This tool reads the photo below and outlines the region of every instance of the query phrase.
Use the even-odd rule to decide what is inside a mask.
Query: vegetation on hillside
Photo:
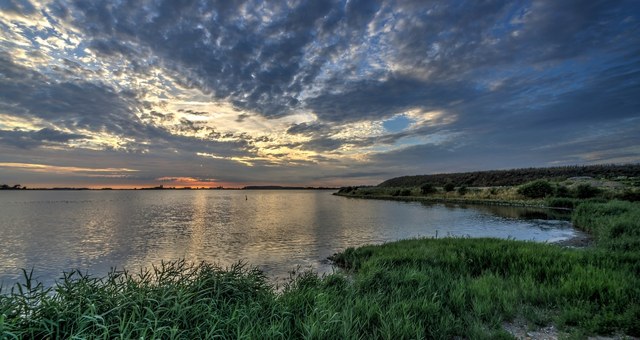
[[[627,164],[625,165],[606,165],[572,166],[541,168],[531,168],[504,170],[481,171],[475,172],[440,174],[427,175],[405,176],[389,179],[380,184],[379,187],[418,187],[425,183],[429,183],[435,186],[443,187],[448,183],[453,183],[458,186],[477,187],[500,186],[513,186],[540,179],[553,180],[566,180],[572,177],[590,177],[598,179],[614,179],[625,180],[636,177],[632,184],[640,187],[640,164]]]
[[[416,187],[392,187],[378,186],[356,187],[342,187],[336,195],[365,198],[408,200],[416,200],[436,202],[475,203],[541,206],[572,209],[583,200],[598,200],[602,201],[611,200],[640,201],[640,187],[633,187],[628,184],[617,181],[608,181],[588,179],[576,179],[560,181],[550,181],[541,179],[515,186],[479,187],[456,186],[449,182],[443,187],[437,187],[430,183],[424,183]]]

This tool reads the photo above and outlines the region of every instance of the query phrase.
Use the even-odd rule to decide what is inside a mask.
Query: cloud
[[[305,122],[301,123],[292,125],[286,130],[287,134],[298,135],[312,135],[325,132],[330,128],[327,125],[315,123],[308,123]]]
[[[35,2],[12,0],[0,3],[0,143],[4,154],[19,158],[23,152],[53,159],[64,154],[71,163],[83,163],[65,153],[71,151],[85,155],[102,152],[112,162],[141,159],[139,178],[150,181],[164,177],[214,178],[226,181],[254,178],[258,181],[309,181],[339,177],[368,179],[389,174],[548,164],[640,159],[634,148],[608,147],[617,144],[612,129],[623,131],[630,141],[640,133],[637,123],[640,62],[640,7],[634,0],[581,2],[576,0],[521,2],[498,0],[477,2],[366,0],[340,1],[156,1],[140,3],[133,1],[65,1]]]
[[[8,163],[0,162],[0,167],[5,168],[17,168],[29,171],[44,172],[53,172],[70,173],[68,172],[77,173],[84,173],[88,174],[95,173],[119,173],[136,172],[137,170],[125,168],[86,168],[80,167],[58,166],[44,164],[28,163]]]
[[[30,70],[14,63],[9,56],[0,54],[0,86],[3,90],[0,94],[0,110],[13,115],[45,122],[56,127],[70,131],[78,131],[78,133],[56,133],[57,130],[46,127],[37,134],[18,132],[3,132],[3,141],[19,147],[27,148],[40,145],[42,141],[63,142],[83,138],[100,148],[114,148],[137,152],[152,148],[163,149],[168,147],[188,151],[213,151],[224,154],[245,154],[246,143],[242,141],[220,142],[190,138],[172,134],[164,128],[146,124],[140,120],[138,115],[142,115],[142,104],[135,93],[123,91],[117,91],[109,85],[78,80],[60,82],[34,70]],[[199,127],[191,121],[184,119],[179,122],[184,130],[199,131]]]
[[[383,119],[402,112],[417,108],[425,110],[434,110],[446,107],[451,103],[464,99],[471,101],[476,94],[463,84],[435,84],[413,78],[409,76],[399,76],[381,81],[365,80],[352,84],[339,93],[327,93],[307,100],[308,106],[323,119],[334,122],[357,121],[367,119]]]
[[[0,143],[3,143],[20,148],[27,149],[39,146],[46,145],[63,144],[73,140],[84,139],[88,137],[80,134],[66,133],[61,131],[48,128],[44,128],[37,131],[4,130],[0,130]]]
[[[35,8],[29,1],[25,0],[9,0],[3,1],[0,5],[0,9],[3,11],[14,13],[22,15],[27,15],[31,14],[35,12]]]

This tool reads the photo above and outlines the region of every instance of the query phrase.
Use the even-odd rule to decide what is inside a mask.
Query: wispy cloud
[[[114,173],[129,173],[136,172],[139,170],[123,168],[91,168],[67,166],[58,166],[42,164],[22,163],[0,163],[0,167],[3,168],[18,169],[28,171],[49,173],[51,172],[65,174],[73,173],[82,176],[114,176]]]

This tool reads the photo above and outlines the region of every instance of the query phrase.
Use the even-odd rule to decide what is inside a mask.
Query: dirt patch
[[[592,246],[594,243],[593,237],[586,233],[578,233],[574,237],[567,239],[550,243],[560,246],[570,248],[584,248]]]
[[[559,331],[556,327],[552,325],[535,329],[532,329],[528,327],[525,321],[521,320],[514,320],[516,321],[503,323],[503,328],[514,337],[519,340],[554,340],[567,338],[567,334],[565,332]],[[602,336],[597,335],[595,336],[590,336],[585,339],[589,340],[640,340],[639,338],[624,335]]]
[[[537,329],[530,330],[524,321],[518,320],[511,322],[503,324],[503,328],[510,334],[519,340],[531,339],[534,340],[557,340],[565,334],[559,332],[556,327],[552,325]]]

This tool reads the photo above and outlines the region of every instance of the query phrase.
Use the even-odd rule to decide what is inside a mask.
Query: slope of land
[[[527,182],[540,179],[555,180],[566,180],[573,177],[589,177],[597,179],[620,180],[627,180],[631,178],[640,178],[640,164],[627,164],[625,165],[607,165],[573,166],[542,168],[529,168],[505,170],[499,170],[457,173],[405,176],[389,179],[378,185],[382,187],[412,187],[419,186],[425,183],[430,183],[436,186],[443,186],[448,183],[452,183],[458,186],[478,187],[495,186],[509,186],[520,185]]]
[[[614,199],[629,201],[640,201],[640,164],[634,165],[605,165],[601,166],[524,169],[415,176],[405,176],[388,180],[377,186],[351,187],[343,187],[335,195],[360,198],[412,201],[514,205],[573,209],[577,204],[586,199],[606,201]],[[507,183],[521,183],[517,185],[507,185]]]

